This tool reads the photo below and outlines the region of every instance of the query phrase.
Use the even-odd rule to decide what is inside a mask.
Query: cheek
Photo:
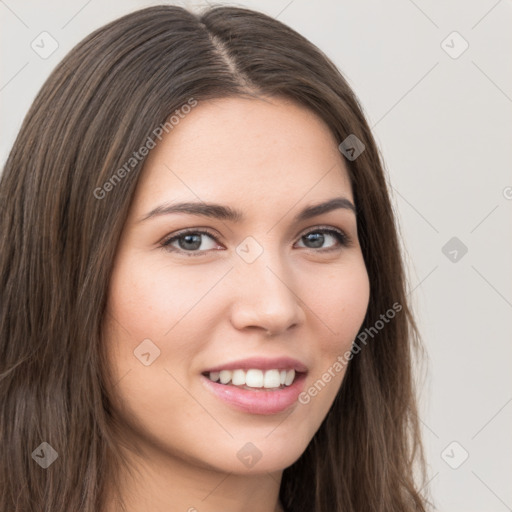
[[[123,394],[128,402],[138,402],[140,393],[144,390],[146,397],[140,396],[140,403],[147,403],[149,397],[155,404],[168,402],[171,396],[175,404],[188,400],[178,382],[188,388],[192,383],[193,376],[190,368],[209,341],[206,332],[210,324],[208,318],[218,318],[218,314],[212,317],[210,291],[219,280],[218,272],[201,272],[195,265],[171,266],[164,259],[157,261],[145,260],[135,253],[125,256],[117,262],[112,276],[108,302],[107,327],[105,337],[109,358],[116,383],[122,378],[125,386],[129,380],[136,387]],[[143,355],[149,353],[145,362]],[[147,367],[144,363],[151,362]]]
[[[194,421],[197,427],[202,423],[208,423],[200,406],[192,400],[186,390],[191,386],[186,370],[193,355],[198,349],[198,344],[191,343],[192,333],[187,326],[187,312],[194,313],[191,309],[211,286],[209,279],[188,273],[152,263],[145,264],[143,258],[126,258],[117,263],[111,279],[104,336],[107,348],[114,381],[116,385],[111,397],[126,426],[125,433],[136,432],[138,436],[151,438],[153,443],[160,443],[166,439],[176,439],[185,445],[187,429],[183,427]],[[151,363],[146,365],[141,354],[148,352]],[[177,419],[176,411],[180,411]]]
[[[369,278],[362,258],[350,266],[339,269],[323,279],[323,293],[318,295],[316,300],[311,308],[317,314],[319,332],[324,332],[324,336],[315,337],[316,364],[308,379],[306,388],[301,403],[309,405],[318,417],[322,417],[326,414],[341,386],[348,365],[350,360],[347,356],[364,320],[369,303],[370,291]]]
[[[325,345],[320,352],[326,354],[338,353],[350,347],[358,332],[364,320],[369,303],[370,291],[369,278],[362,257],[349,265],[324,277],[323,291],[318,300],[317,305],[318,316],[325,326],[324,331],[331,335],[324,337]]]
[[[163,339],[172,338],[174,329],[182,331],[184,323],[180,322],[189,314],[195,314],[192,310],[197,308],[215,282],[216,276],[208,277],[207,273],[199,272],[193,267],[187,269],[186,266],[173,268],[168,265],[151,261],[145,264],[143,258],[133,257],[119,264],[112,278],[109,302],[109,309],[119,324],[129,332],[131,339],[140,341],[145,338]]]

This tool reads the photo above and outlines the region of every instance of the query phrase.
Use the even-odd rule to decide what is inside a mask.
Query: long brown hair
[[[425,480],[425,464],[417,413],[412,366],[415,350],[421,350],[420,338],[407,299],[403,261],[383,166],[376,144],[356,97],[334,64],[317,48],[293,30],[265,14],[234,7],[213,7],[198,15],[176,6],[156,6],[133,12],[95,31],[70,51],[46,81],[27,114],[5,166],[0,184],[0,432],[0,512],[63,511],[97,512],[103,505],[106,481],[114,481],[122,460],[114,432],[116,420],[108,397],[116,382],[110,382],[106,357],[100,341],[108,286],[117,245],[145,158],[126,168],[126,163],[173,114],[188,102],[235,96],[283,96],[304,105],[322,118],[340,143],[353,134],[366,146],[359,158],[346,160],[358,212],[357,228],[371,286],[370,302],[361,331],[372,332],[372,337],[350,361],[338,396],[304,454],[284,472],[279,496],[287,512],[405,512],[426,510],[427,503],[413,477],[416,470]],[[380,330],[375,328],[376,321],[397,302],[402,310]],[[59,459],[44,470],[35,458],[53,454],[45,442],[57,453]],[[124,166],[123,178],[113,181],[113,175]]]

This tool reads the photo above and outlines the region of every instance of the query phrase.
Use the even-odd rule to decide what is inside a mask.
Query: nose
[[[249,264],[242,261],[235,268],[232,277],[237,282],[233,283],[235,292],[232,296],[232,304],[231,321],[234,327],[240,330],[260,330],[263,337],[269,330],[274,336],[284,333],[293,327],[297,327],[302,324],[305,318],[302,301],[295,290],[296,285],[289,267],[276,259],[268,256],[267,250],[257,260]]]

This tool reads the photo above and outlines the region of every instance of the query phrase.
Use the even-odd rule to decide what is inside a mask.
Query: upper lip
[[[224,363],[207,369],[202,373],[215,372],[223,370],[234,370],[241,369],[245,370],[254,369],[260,369],[264,370],[275,369],[293,369],[297,372],[307,372],[308,370],[307,366],[296,359],[284,356],[275,358],[256,357]]]

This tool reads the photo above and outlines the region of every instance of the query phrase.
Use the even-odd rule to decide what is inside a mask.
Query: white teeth
[[[266,388],[276,388],[280,386],[281,384],[280,379],[280,375],[279,370],[269,370],[265,372],[263,386]]]
[[[235,370],[232,372],[232,376],[231,383],[234,385],[245,385],[246,381],[245,372],[242,370]]]
[[[290,386],[293,381],[295,377],[295,371],[296,370],[292,369],[288,371],[287,372],[285,381],[285,385]]]
[[[256,369],[250,369],[246,371],[245,380],[245,385],[252,387],[259,388],[263,387],[264,380],[263,371]]]
[[[295,378],[295,369],[285,370],[273,369],[264,371],[259,369],[250,369],[246,371],[241,369],[235,370],[222,370],[219,372],[209,372],[209,379],[215,382],[220,380],[221,384],[231,384],[237,386],[246,386],[256,388],[261,388],[276,389],[283,386],[290,386],[293,382]]]
[[[228,370],[223,370],[219,372],[220,381],[222,384],[226,384],[230,382],[232,377],[232,372]]]

